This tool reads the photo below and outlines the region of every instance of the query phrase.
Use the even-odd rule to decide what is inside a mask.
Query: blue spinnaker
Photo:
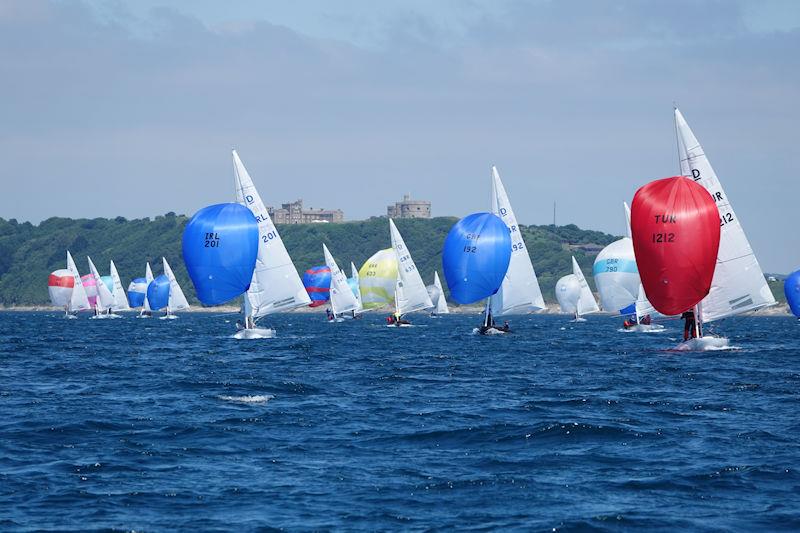
[[[249,209],[237,203],[226,203],[209,206],[197,212],[188,223],[183,233],[183,257],[190,277],[195,287],[198,299],[205,305],[219,305],[240,295],[248,290],[254,271],[259,247],[259,233],[257,220]]]
[[[452,299],[462,304],[473,303],[496,293],[502,283],[509,265],[512,250],[509,229],[501,219],[492,213],[483,212],[470,215],[458,221],[450,230],[445,240],[443,251],[443,268]]]
[[[170,282],[168,277],[162,274],[154,279],[149,285],[147,289],[147,299],[152,310],[156,311],[166,307],[169,303],[170,287]]]
[[[792,312],[796,317],[800,318],[800,269],[790,274],[784,281],[784,290],[787,301]]]
[[[324,304],[329,301],[330,295],[331,271],[326,265],[321,265],[306,270],[302,278],[303,283],[311,300],[309,307],[316,307]]]
[[[143,305],[148,286],[146,278],[134,278],[128,288],[128,295],[129,305],[133,308],[142,307]]]

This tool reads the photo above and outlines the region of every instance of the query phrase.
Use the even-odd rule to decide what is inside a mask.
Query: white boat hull
[[[233,338],[241,340],[261,339],[272,338],[276,338],[276,330],[269,328],[252,328],[248,329],[242,329],[232,336]]]
[[[179,316],[172,314],[168,314],[170,315],[165,315],[158,318],[161,320],[175,320],[179,318]]]
[[[678,351],[702,351],[726,349],[730,347],[728,339],[723,337],[707,336],[703,336],[704,337],[690,339],[678,344],[674,349]]]
[[[659,324],[638,324],[628,328],[624,328],[621,330],[627,332],[646,333],[654,333],[666,331],[666,329],[663,325]]]

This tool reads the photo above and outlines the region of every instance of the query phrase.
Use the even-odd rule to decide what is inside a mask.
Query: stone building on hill
[[[297,201],[282,204],[281,208],[267,207],[268,212],[270,216],[275,224],[294,224],[317,223],[335,223],[344,221],[344,216],[343,211],[339,209],[329,210],[311,207],[304,208],[302,199],[295,200]]]
[[[387,216],[390,218],[402,218],[406,219],[411,218],[422,218],[427,219],[431,218],[431,202],[424,200],[412,200],[409,194],[403,195],[403,200],[392,205],[387,206]]]

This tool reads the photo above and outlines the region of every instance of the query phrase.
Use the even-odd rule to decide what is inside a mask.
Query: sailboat
[[[599,311],[599,307],[577,262],[573,255],[572,260],[573,273],[559,279],[556,285],[556,297],[563,312],[573,314],[575,322],[582,322],[586,320],[582,316],[587,314],[594,313]]]
[[[332,314],[330,318],[331,322],[340,322],[344,321],[343,315],[347,313],[351,313],[358,309],[358,302],[349,284],[345,275],[341,270],[325,244],[323,242],[323,252],[326,264],[330,270],[331,274],[330,291],[330,302]]]
[[[114,303],[111,308],[111,312],[126,311],[130,310],[128,299],[117,270],[113,260],[110,260],[110,275],[112,279],[113,287],[112,295],[114,299]]]
[[[637,301],[642,298],[641,310],[647,303],[642,289],[631,237],[630,222],[630,210],[627,203],[623,201],[626,223],[626,236],[608,245],[596,256],[593,266],[593,275],[600,298],[600,302],[604,310],[622,315],[633,316],[632,320],[626,319],[623,326],[625,331],[647,332],[665,330],[661,324],[651,324],[651,315],[637,313]]]
[[[143,303],[142,308],[137,318],[150,318],[152,315],[152,310],[147,296],[147,292],[146,288],[153,282],[154,278],[151,267],[149,262],[146,262],[146,268],[145,281],[146,285]]]
[[[407,320],[403,320],[403,315],[412,312],[425,310],[434,307],[425,286],[416,267],[410,252],[406,246],[402,237],[392,219],[390,217],[390,234],[392,246],[397,258],[397,276],[394,293],[395,307],[394,319],[389,325],[400,326],[410,325]]]
[[[479,212],[467,216],[458,221],[449,231],[444,243],[442,254],[444,273],[452,297],[457,303],[468,304],[487,299],[486,306],[488,310],[490,297],[500,289],[510,264],[512,243],[508,227],[496,214],[484,212]],[[491,314],[487,312],[482,327],[472,329],[475,334],[505,334],[508,330],[507,324],[501,328],[495,327]]]
[[[66,269],[72,279],[72,287],[68,298],[64,303],[65,313],[65,317],[72,319],[77,318],[76,313],[79,311],[91,309],[89,301],[79,273],[72,257],[69,251],[66,251]]]
[[[351,269],[351,278],[347,280],[350,285],[357,302],[357,308],[352,311],[352,318],[358,318],[358,315],[364,312],[362,297],[360,286],[360,278],[359,273],[353,262],[350,263]]]
[[[250,286],[244,296],[242,310],[244,320],[242,329],[234,335],[239,339],[266,338],[275,337],[275,329],[256,327],[257,320],[267,315],[309,305],[311,301],[305,289],[294,265],[274,224],[271,219],[263,202],[237,152],[232,150],[237,201],[241,204],[249,208],[258,222],[259,237],[257,259]]]
[[[434,279],[433,284],[427,286],[429,295],[434,306],[430,314],[432,318],[437,318],[443,314],[449,314],[449,310],[439,276],[437,271],[434,271]]]
[[[97,293],[95,304],[95,313],[92,319],[120,318],[120,316],[112,313],[111,310],[115,303],[114,296],[101,278],[98,271],[90,257],[87,256],[88,263],[90,268],[90,272],[95,282]]]
[[[507,194],[496,167],[492,166],[492,212],[502,220],[509,229],[512,245],[511,259],[501,287],[491,298],[487,307],[487,313],[500,316],[505,315],[535,312],[544,309],[545,305],[536,274],[525,243]]]
[[[719,212],[720,240],[716,266],[709,294],[698,304],[694,314],[698,320],[699,337],[702,337],[702,324],[777,304],[739,220],[718,178],[702,148],[680,111],[675,107],[674,113],[678,144],[681,174],[690,178],[705,188],[713,199]]]
[[[190,309],[188,302],[180,286],[177,281],[171,268],[166,259],[162,257],[164,275],[169,279],[169,297],[167,305],[165,309],[165,314],[159,318],[163,320],[172,320],[180,318],[173,313],[176,311],[185,311]]]
[[[684,335],[685,342],[677,349],[700,349],[727,347],[727,339],[709,336],[703,337],[698,312],[690,312],[710,293],[720,242],[719,211],[708,191],[688,177],[676,176],[653,181],[637,190],[633,200],[631,224],[633,244],[642,284],[651,303],[656,310],[665,315],[684,313],[686,324]]]

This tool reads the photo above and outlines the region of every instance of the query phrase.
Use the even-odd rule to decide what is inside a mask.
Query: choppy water
[[[719,326],[740,350],[689,354],[664,352],[677,339],[678,324],[665,334],[627,334],[616,331],[619,320],[597,316],[579,325],[555,316],[515,317],[513,335],[488,338],[468,335],[477,318],[451,315],[435,321],[421,316],[415,328],[389,329],[378,315],[356,323],[326,324],[319,315],[283,315],[271,321],[278,329],[278,339],[240,342],[229,338],[235,318],[197,314],[177,320],[68,321],[46,313],[0,313],[0,529],[253,530],[268,527],[294,529],[445,529],[618,530],[623,529],[800,530],[800,323],[790,318],[730,319]]]

